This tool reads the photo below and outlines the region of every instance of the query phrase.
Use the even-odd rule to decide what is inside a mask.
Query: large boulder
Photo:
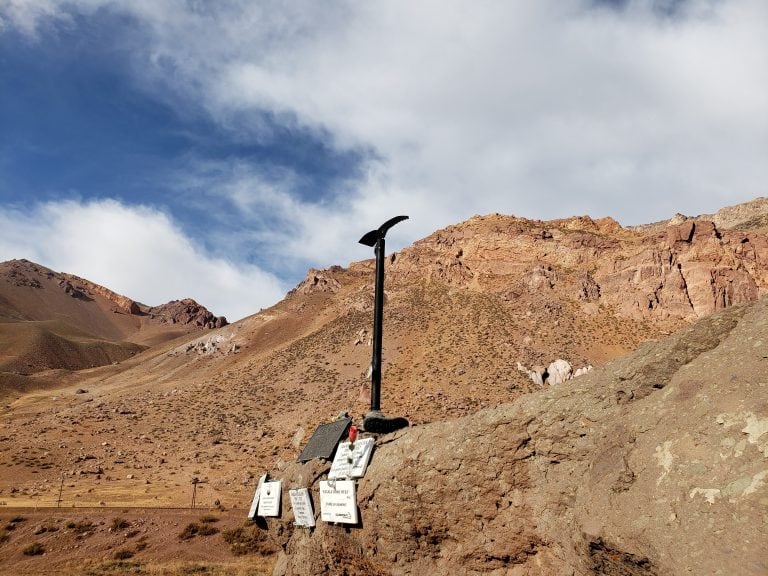
[[[547,383],[550,385],[556,385],[561,384],[572,378],[573,370],[571,365],[568,361],[561,359],[557,359],[548,366],[547,370],[548,376]]]
[[[287,489],[308,486],[319,509],[318,483],[329,467],[321,461],[290,465],[273,475],[284,480],[283,517],[267,521],[268,534],[283,550],[276,574],[368,574],[629,575],[738,574],[746,576],[768,574],[768,383],[768,300],[726,309],[666,339],[560,385],[462,419],[416,427],[380,438],[366,476],[358,482],[357,500],[362,521],[354,528],[320,522],[314,531],[294,527]]]

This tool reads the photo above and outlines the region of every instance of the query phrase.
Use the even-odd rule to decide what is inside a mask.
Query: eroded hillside
[[[160,343],[118,364],[66,374],[56,391],[29,393],[3,408],[0,498],[9,503],[49,505],[56,500],[59,480],[64,474],[64,502],[99,505],[183,505],[191,478],[203,479],[201,493],[205,501],[246,506],[255,476],[293,461],[315,426],[346,411],[356,418],[366,412],[373,290],[373,262],[364,262],[312,272],[280,304],[237,323],[174,342]],[[766,290],[767,237],[757,232],[720,228],[705,220],[672,221],[662,228],[624,229],[610,219],[595,220],[585,217],[545,222],[495,215],[474,218],[433,234],[387,259],[382,408],[390,415],[406,416],[415,426],[465,416],[546,387],[518,368],[544,366],[560,357],[576,368],[600,365],[721,308],[755,299]],[[640,393],[626,390],[629,400]]]
[[[694,574],[762,575],[768,572],[768,526],[765,521],[768,482],[768,299],[733,308],[699,321],[691,327],[576,379],[461,419],[412,428],[378,440],[371,464],[356,488],[361,521],[352,529],[319,521],[314,531],[295,527],[286,489],[281,519],[265,518],[272,540],[284,550],[275,574],[298,575],[345,574],[423,574],[468,575],[483,574],[652,576]],[[308,487],[319,508],[319,485],[329,467],[322,459],[268,471],[287,488]]]
[[[187,299],[153,307],[141,304],[97,284],[70,274],[58,273],[27,260],[13,260],[0,263],[0,396],[7,397],[28,391],[56,388],[82,378],[72,372],[122,362],[150,346],[206,329],[217,328],[226,325],[226,318],[217,317],[193,300]]]

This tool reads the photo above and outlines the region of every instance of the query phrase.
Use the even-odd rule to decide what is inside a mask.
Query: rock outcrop
[[[225,327],[228,323],[226,318],[222,316],[216,317],[203,306],[199,304],[193,299],[183,299],[181,300],[174,300],[162,305],[149,308],[147,313],[152,317],[158,318],[164,322],[171,324],[188,325],[211,329]]]
[[[62,274],[62,280],[61,284],[68,293],[78,292],[86,296],[90,293],[99,295],[113,303],[115,307],[115,311],[119,311],[129,314],[139,314],[141,311],[139,304],[133,300],[125,296],[116,293],[104,287],[74,275],[70,274]]]
[[[624,317],[666,325],[668,329],[677,329],[718,309],[754,300],[768,291],[768,236],[761,232],[718,228],[711,220],[674,218],[663,229],[656,225],[646,228],[623,228],[611,219],[593,220],[587,217],[541,222],[497,214],[477,217],[438,232],[400,252],[389,268],[392,281],[413,281],[418,277],[456,287],[493,293],[505,293],[508,299],[521,299],[526,294],[536,294],[561,301],[576,301],[610,307]]]
[[[17,287],[21,287],[42,288],[39,276],[43,274],[47,275],[50,271],[31,262],[22,259],[20,260],[13,260],[6,263],[4,274],[6,281]]]
[[[283,518],[268,520],[269,536],[284,550],[275,574],[381,574],[628,575],[739,574],[745,576],[768,574],[768,524],[765,520],[768,488],[768,299],[745,306],[736,306],[707,317],[679,333],[565,383],[462,419],[416,427],[379,439],[366,476],[358,482],[357,497],[362,522],[351,528],[319,522],[313,532],[293,527],[287,489],[308,486],[319,509],[318,484],[329,466],[321,461],[290,465],[272,475],[284,481]]]
[[[546,384],[552,386],[564,383],[569,380],[586,374],[593,369],[593,365],[587,365],[574,370],[572,366],[567,360],[562,359],[558,359],[550,363],[548,367],[540,366],[535,366],[530,369],[519,362],[517,364],[518,371],[523,373],[533,382],[539,386]]]
[[[323,270],[309,269],[306,279],[288,293],[289,296],[295,294],[330,293],[336,293],[341,285],[339,281],[333,276],[340,271],[341,267],[337,266],[333,266],[327,270]]]

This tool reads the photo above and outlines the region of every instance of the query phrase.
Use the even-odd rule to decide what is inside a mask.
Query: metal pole
[[[57,502],[57,507],[58,509],[61,505],[63,488],[64,480],[64,473],[62,472],[61,476],[61,480],[59,494]]]
[[[197,477],[194,477],[192,481],[193,489],[192,493],[192,497],[191,508],[193,509],[195,508],[196,500],[196,488],[197,484],[199,481]]]
[[[383,326],[385,238],[387,231],[396,224],[409,218],[407,216],[397,216],[382,224],[377,230],[373,230],[364,235],[359,242],[370,247],[374,247],[376,260],[375,269],[373,345],[371,365],[371,410],[365,417],[363,423],[364,429],[369,432],[380,433],[387,433],[408,426],[408,421],[401,417],[385,417],[381,411],[381,377]]]
[[[382,350],[383,332],[384,269],[385,238],[381,237],[377,242],[375,249],[376,258],[375,279],[374,312],[373,339],[371,385],[371,411],[380,411]]]

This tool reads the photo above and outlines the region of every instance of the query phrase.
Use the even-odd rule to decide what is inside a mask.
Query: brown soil
[[[245,526],[246,510],[131,508],[15,508],[0,510],[0,574],[16,575],[157,574],[193,574],[262,575],[271,574],[274,554],[251,551],[245,555],[235,555],[223,536],[229,531]],[[185,538],[191,531],[185,529],[191,524],[208,527],[212,534]],[[249,524],[245,529],[249,532],[262,530]]]

